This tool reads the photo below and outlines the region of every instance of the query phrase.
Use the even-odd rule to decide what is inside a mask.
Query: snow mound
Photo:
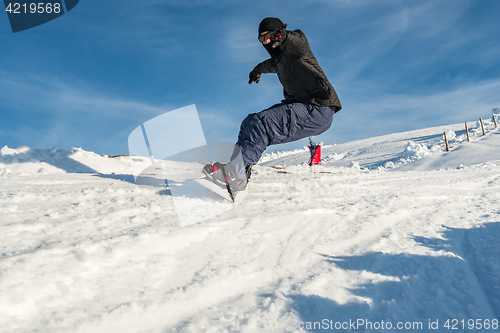
[[[403,153],[403,157],[396,161],[389,161],[385,163],[383,167],[379,167],[379,170],[387,169],[391,169],[399,167],[403,165],[411,163],[417,160],[420,160],[429,156],[432,154],[432,151],[437,149],[440,147],[436,147],[429,149],[426,145],[409,141],[406,146]]]
[[[425,145],[416,143],[412,141],[409,141],[407,145],[403,154],[404,158],[411,161],[417,159],[421,159],[430,155],[432,153],[431,152]]]
[[[131,162],[137,161],[139,164],[144,158],[124,156],[113,158],[106,156],[102,156],[93,152],[86,151],[81,148],[70,148],[70,150],[59,149],[56,147],[49,149],[35,149],[24,145],[13,148],[6,146],[0,149],[0,175],[4,176],[11,175],[28,175],[37,173],[46,174],[69,173],[110,173],[131,174]]]
[[[0,150],[0,156],[7,156],[25,153],[29,151],[32,148],[25,146],[19,146],[14,149],[7,147],[9,146],[5,146],[1,149]]]

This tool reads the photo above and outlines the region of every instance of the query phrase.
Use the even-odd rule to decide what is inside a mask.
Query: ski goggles
[[[266,39],[270,39],[271,36],[273,32],[272,31],[270,32],[265,33],[267,34],[259,35],[258,39],[260,43],[263,43]]]

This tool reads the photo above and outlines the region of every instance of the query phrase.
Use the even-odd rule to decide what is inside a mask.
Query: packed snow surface
[[[321,165],[307,166],[308,149],[266,154],[254,169],[247,198],[236,207],[216,197],[174,196],[169,189],[135,185],[131,164],[146,162],[135,156],[107,157],[75,148],[70,150],[2,147],[0,151],[0,332],[386,332],[403,331],[426,332],[498,332],[500,303],[500,130],[486,121],[486,135],[472,123],[469,143],[462,124],[395,134],[342,144],[323,145]],[[197,222],[181,223],[182,214],[198,215],[195,206],[214,211],[213,217]],[[446,153],[443,133],[447,131],[451,151]]]

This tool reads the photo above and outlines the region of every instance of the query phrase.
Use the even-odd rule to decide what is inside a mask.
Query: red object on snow
[[[311,153],[312,154],[310,160],[309,164],[310,166],[318,164],[321,160],[321,146],[319,145],[315,145],[317,146],[308,146]],[[314,149],[314,153],[313,151]]]

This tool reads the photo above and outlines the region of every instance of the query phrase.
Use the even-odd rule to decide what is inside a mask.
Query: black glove
[[[271,47],[274,48],[275,48],[283,42],[286,38],[286,30],[287,24],[285,23],[280,27],[274,30],[269,38],[271,42]]]
[[[252,70],[249,75],[249,84],[251,84],[253,82],[259,83],[259,82],[261,78],[261,74],[256,73]]]

